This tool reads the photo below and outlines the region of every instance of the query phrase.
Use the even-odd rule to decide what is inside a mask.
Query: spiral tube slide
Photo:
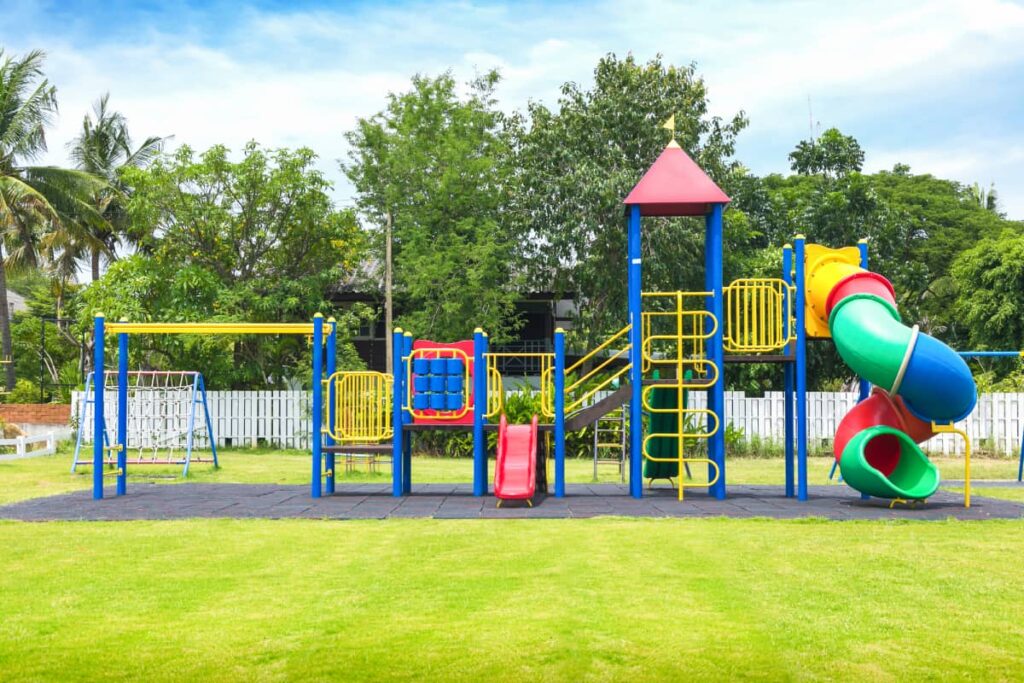
[[[827,323],[838,352],[849,367],[876,386],[874,395],[851,410],[837,429],[835,448],[845,482],[863,493],[886,498],[924,499],[933,494],[939,483],[938,471],[916,444],[932,436],[930,422],[947,423],[964,419],[973,409],[978,397],[971,373],[963,359],[944,343],[901,322],[891,284],[883,277],[852,264],[840,251],[816,246],[808,254],[807,300],[813,313]]]

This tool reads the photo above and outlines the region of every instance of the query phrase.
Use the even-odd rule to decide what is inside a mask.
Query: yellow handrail
[[[484,417],[490,418],[500,415],[504,408],[504,392],[502,376],[498,368],[498,360],[503,359],[539,359],[540,392],[541,414],[549,419],[554,417],[552,394],[554,389],[551,384],[553,377],[554,354],[550,352],[489,352],[484,354],[487,371],[487,412]]]
[[[745,278],[734,281],[724,288],[726,325],[723,336],[724,349],[729,352],[764,353],[781,350],[793,340],[794,331],[793,301],[795,297],[795,288],[779,278]]]
[[[369,442],[383,441],[393,436],[392,421],[392,394],[393,378],[390,374],[368,371],[338,371],[323,381],[328,398],[324,403],[326,411],[330,403],[330,390],[333,382],[335,423],[325,420],[324,433],[338,443]]]
[[[627,343],[620,348],[612,350],[604,360],[569,383],[568,377],[603,352],[607,350],[617,341],[628,337],[632,325],[626,325],[588,353],[566,368],[565,373],[567,379],[564,391],[566,398],[565,412],[571,413],[583,407],[588,400],[630,371],[631,365],[628,361],[631,344]],[[571,394],[594,380],[612,364],[623,360],[627,361],[617,368],[613,368],[606,376],[576,398],[569,400]],[[553,415],[553,405],[549,407]]]
[[[932,433],[951,433],[960,435],[964,439],[965,447],[965,468],[964,491],[964,507],[969,509],[971,496],[971,440],[965,429],[957,428],[954,423],[942,424],[931,422]]]

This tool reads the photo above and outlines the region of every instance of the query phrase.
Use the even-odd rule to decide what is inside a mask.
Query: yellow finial
[[[868,242],[868,238],[862,238],[858,240],[858,244],[867,244]]]

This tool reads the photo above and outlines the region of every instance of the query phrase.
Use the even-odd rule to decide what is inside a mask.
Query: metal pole
[[[104,317],[102,313],[96,313],[94,319],[94,365],[93,388],[94,392],[93,439],[93,499],[98,500],[103,499],[104,437],[104,367],[105,363],[104,354]]]
[[[482,328],[478,327],[474,330],[473,383],[473,495],[478,497],[486,495],[488,485],[487,478],[487,460],[486,437],[484,431],[484,417],[487,411],[488,396],[487,391],[487,362],[485,356],[486,337]]]
[[[328,329],[326,348],[326,374],[328,381],[327,395],[328,407],[328,426],[326,440],[328,446],[334,446],[334,440],[331,435],[336,425],[336,391],[333,377],[336,371],[337,359],[337,322],[333,316],[327,319]],[[326,467],[328,471],[325,488],[326,493],[331,494],[335,493],[335,480],[336,476],[335,463],[336,458],[332,451],[326,454]]]
[[[313,317],[312,362],[312,413],[311,430],[312,452],[311,493],[312,498],[320,498],[322,494],[322,444],[323,440],[322,429],[323,393],[322,389],[323,369],[323,315],[317,312]]]
[[[860,256],[860,267],[866,270],[869,268],[868,247],[868,243],[867,239],[861,238],[857,244]],[[859,378],[859,390],[858,403],[867,399],[870,394],[870,382],[863,378]]]
[[[797,496],[800,501],[808,500],[807,481],[807,414],[806,395],[807,389],[806,360],[805,283],[805,236],[797,235],[794,241],[795,293],[796,323],[797,333],[795,366],[795,379],[797,471]]]
[[[725,432],[726,428],[724,391],[725,383],[724,360],[724,325],[723,258],[723,204],[713,204],[705,220],[705,273],[707,290],[711,292],[710,311],[717,321],[715,334],[708,340],[708,357],[717,369],[718,381],[707,391],[709,408],[718,418],[718,429],[709,440],[709,457],[718,465],[718,479],[714,485],[709,487],[708,493],[718,499],[726,498],[725,441]],[[709,478],[713,474],[709,465]]]
[[[403,472],[404,468],[403,437],[404,432],[403,427],[404,373],[403,355],[400,351],[403,347],[403,336],[401,328],[395,328],[392,339],[393,405],[392,475],[392,496],[397,497],[403,496]]]
[[[412,447],[415,432],[411,432],[403,435],[402,474],[402,492],[407,495],[411,493],[411,459]],[[412,351],[413,340],[411,332],[406,331],[403,335],[403,341],[401,349],[402,359],[401,358],[403,383],[409,374],[407,371]],[[409,411],[409,406],[411,387],[406,387],[402,400],[403,410],[403,424],[412,420]]]
[[[565,496],[565,444],[566,440],[565,427],[565,331],[560,327],[555,330],[554,339],[554,409],[555,414],[554,418],[555,498],[561,498]]]
[[[630,412],[630,493],[633,498],[642,498],[643,425],[642,404],[642,268],[641,245],[641,211],[639,205],[630,205],[629,209],[628,232],[628,320],[630,327],[630,375],[631,389]]]
[[[126,488],[127,473],[126,466],[128,409],[128,381],[129,361],[128,356],[129,342],[128,333],[118,333],[118,410],[117,441],[118,445],[117,462],[116,495],[126,495]]]
[[[784,363],[784,428],[785,472],[785,497],[791,497],[795,496],[794,477],[794,426],[793,422],[794,414],[794,384],[795,380],[794,365],[792,361]],[[790,287],[793,283],[793,253],[791,245],[787,244],[783,248],[783,279],[787,286],[784,296],[785,301],[783,307],[786,317],[782,324],[787,326],[787,333],[792,327],[792,320],[790,314],[793,308],[793,298]]]

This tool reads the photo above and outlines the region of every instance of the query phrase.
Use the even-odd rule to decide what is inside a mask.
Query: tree
[[[593,87],[586,89],[575,83],[564,83],[556,110],[532,101],[525,116],[517,120],[515,173],[510,210],[517,223],[518,244],[534,290],[574,293],[581,308],[575,330],[585,343],[623,326],[626,308],[626,235],[622,201],[669,141],[660,124],[674,114],[678,142],[712,178],[727,190],[733,176],[741,169],[732,159],[736,136],[748,123],[742,112],[727,121],[708,115],[707,87],[692,65],[679,67],[663,63],[660,56],[642,65],[631,56],[621,59],[609,53],[595,67]],[[679,268],[680,263],[702,262],[703,227],[692,220],[645,219],[644,258],[645,287],[657,289],[700,288],[701,269]],[[742,227],[726,212],[726,234]]]
[[[3,356],[11,355],[11,339],[7,295],[7,270],[36,266],[39,262],[41,252],[48,251],[59,254],[70,230],[79,233],[79,243],[88,241],[88,235],[104,228],[104,220],[84,198],[105,187],[105,183],[86,172],[27,164],[46,150],[45,130],[57,111],[56,88],[45,79],[42,72],[43,52],[31,51],[20,59],[6,55],[0,49],[0,332]],[[13,388],[15,381],[14,364],[6,364],[5,383],[8,391]]]
[[[127,218],[124,208],[124,198],[130,190],[120,178],[124,169],[144,167],[160,153],[166,138],[151,136],[135,147],[128,130],[127,121],[123,115],[109,108],[109,93],[104,95],[94,104],[93,114],[84,116],[81,132],[69,145],[71,157],[78,168],[104,179],[108,185],[91,197],[92,206],[107,220],[104,230],[94,236],[99,244],[79,245],[75,252],[89,252],[92,280],[100,278],[101,257],[105,254],[113,256],[121,236],[127,228]]]
[[[332,310],[327,293],[352,272],[361,257],[362,237],[351,211],[336,210],[327,193],[331,185],[314,166],[316,156],[310,149],[264,151],[255,143],[249,143],[239,161],[231,161],[226,147],[216,146],[198,156],[185,145],[172,156],[159,156],[146,168],[125,168],[124,181],[135,189],[125,204],[134,233],[141,236],[145,251],[112,264],[107,273],[83,292],[83,327],[97,310],[111,319],[123,317],[138,321],[233,321],[272,322],[309,321],[315,312],[338,316],[342,335],[355,321],[346,310]],[[165,369],[200,368],[210,374],[210,386],[260,386],[308,377],[308,351],[303,338],[172,338],[140,338],[132,360],[136,365]]]
[[[837,128],[829,128],[815,140],[801,141],[789,155],[792,170],[801,175],[823,174],[831,178],[838,178],[853,172],[859,172],[863,166],[864,153],[855,137],[843,135]]]
[[[975,246],[962,252],[953,264],[952,275],[956,293],[955,312],[962,318],[970,346],[975,349],[1016,350],[1024,349],[1024,300],[1021,295],[1024,290],[1024,236],[1018,223],[1016,228],[1003,231],[998,237],[990,237],[977,242]]]
[[[385,109],[372,117],[358,120],[356,129],[346,135],[352,149],[342,169],[355,186],[357,208],[376,229],[372,234],[373,252],[382,271],[387,267],[388,227],[393,239],[394,289],[402,310],[395,322],[421,336],[439,339],[466,338],[480,325],[498,342],[517,325],[512,313],[517,291],[513,239],[503,207],[509,187],[510,157],[503,116],[495,109],[494,90],[500,79],[495,71],[474,79],[465,98],[457,95],[457,84],[449,72],[435,78],[414,76],[409,92],[389,95]]]

